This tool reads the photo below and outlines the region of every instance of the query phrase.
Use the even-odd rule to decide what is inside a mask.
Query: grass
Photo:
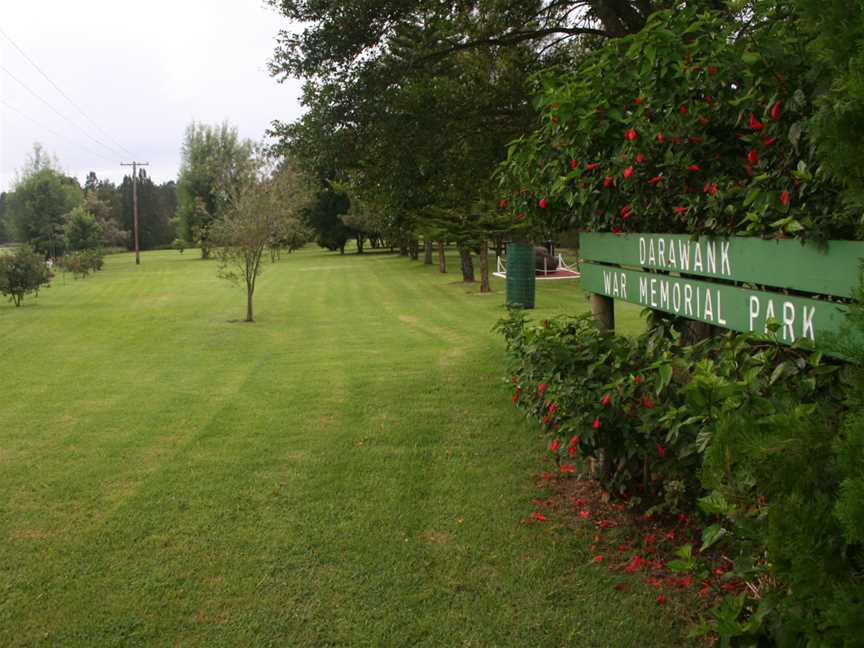
[[[613,574],[591,563],[585,540],[557,523],[521,524],[531,510],[542,445],[537,432],[513,410],[503,379],[503,343],[489,328],[503,312],[503,282],[495,279],[493,296],[480,296],[450,275],[392,255],[341,256],[309,248],[267,268],[259,283],[255,324],[242,324],[243,292],[216,278],[215,264],[173,252],[145,253],[138,268],[130,255],[110,256],[103,272],[85,280],[62,279],[20,308],[0,304],[0,356],[3,366],[0,414],[0,645],[125,646],[145,645],[414,646],[672,646],[683,642],[670,614],[649,596],[615,591]],[[588,307],[576,281],[540,282],[537,318]],[[618,325],[635,331],[640,325],[635,308],[619,312]]]

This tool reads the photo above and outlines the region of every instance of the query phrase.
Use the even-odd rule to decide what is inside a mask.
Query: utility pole
[[[133,223],[134,237],[135,259],[136,265],[140,265],[139,238],[138,213],[137,182],[138,173],[137,172],[137,167],[142,166],[148,166],[150,162],[138,162],[134,161],[131,163],[121,163],[121,166],[132,166],[133,196]]]

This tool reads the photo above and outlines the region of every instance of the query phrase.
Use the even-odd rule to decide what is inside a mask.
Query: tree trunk
[[[470,248],[460,245],[459,249],[461,261],[461,266],[463,277],[463,282],[475,282],[473,261],[472,260]]]
[[[340,247],[340,255],[344,255],[345,251],[345,244],[343,243]]]
[[[399,255],[402,256],[407,256],[408,254],[408,250],[407,243],[405,239],[401,239],[399,243]]]
[[[446,273],[446,266],[445,245],[443,241],[438,241],[438,255],[439,273]]]
[[[418,260],[419,256],[419,242],[416,238],[409,241],[409,255],[412,260]]]
[[[693,320],[689,320],[685,322],[683,333],[680,339],[682,346],[687,346],[695,344],[701,341],[714,336],[718,330],[710,324],[704,322]]]
[[[480,261],[480,272],[481,276],[480,293],[482,294],[491,292],[490,283],[488,259],[488,241],[485,239],[480,242],[480,253],[479,257]]]
[[[254,289],[247,289],[247,307],[246,322],[254,322],[253,315],[253,299]]]
[[[495,237],[495,251],[496,257],[503,257],[503,237]]]
[[[357,252],[358,254],[362,254],[364,250],[364,239],[365,237],[361,235],[356,236],[357,244]]]
[[[432,243],[429,239],[424,239],[424,265],[433,265],[432,252]]]

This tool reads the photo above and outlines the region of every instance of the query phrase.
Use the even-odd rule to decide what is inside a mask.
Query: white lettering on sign
[[[626,274],[622,272],[607,271],[603,270],[603,279],[604,291],[607,295],[626,300],[628,299],[627,292],[627,283]]]
[[[705,239],[698,241],[665,239],[660,236],[640,236],[638,242],[639,264],[651,268],[684,272],[690,271],[717,276],[732,277],[730,241],[714,241]]]
[[[674,276],[643,272],[638,274],[638,296],[628,292],[628,275],[631,271],[610,268],[602,271],[602,290],[608,296],[633,302],[641,305],[728,328],[727,312],[723,310],[723,290],[732,291],[727,293],[727,303],[730,296],[736,308],[746,309],[746,313],[733,313],[733,328],[768,334],[768,323],[774,319],[778,323],[777,336],[785,342],[792,343],[802,337],[815,341],[815,323],[817,306],[801,303],[771,293],[743,295],[739,297],[736,288],[691,281]],[[716,263],[723,267],[723,249],[720,245],[715,254]],[[651,255],[650,241],[646,240],[645,247],[646,259]],[[673,249],[671,241],[667,241],[666,252]],[[653,254],[659,254],[659,242]],[[631,275],[634,282],[637,278]]]
[[[804,305],[797,307],[793,302],[783,301],[780,307],[782,311],[782,317],[780,333],[783,340],[790,343],[794,342],[799,337],[804,337],[815,341],[815,330],[813,320],[815,316],[815,306]],[[755,330],[757,321],[764,318],[765,323],[763,329],[764,333],[768,334],[768,321],[775,318],[777,310],[773,299],[766,298],[767,304],[763,309],[762,299],[755,295],[750,295],[748,305],[748,327],[751,332]],[[795,331],[795,324],[800,321],[800,335],[796,336]]]

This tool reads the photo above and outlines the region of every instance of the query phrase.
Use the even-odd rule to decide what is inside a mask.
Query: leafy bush
[[[84,208],[79,206],[72,210],[64,227],[66,248],[72,251],[96,249],[101,246],[102,236],[102,229],[92,214],[88,213]]]
[[[781,3],[756,2],[744,27],[726,13],[703,12],[699,3],[682,3],[673,10],[655,13],[638,34],[606,43],[570,72],[552,69],[539,76],[537,104],[543,119],[536,131],[514,142],[500,171],[503,197],[516,222],[536,231],[557,223],[558,230],[575,227],[590,231],[641,231],[794,236],[805,238],[852,238],[860,226],[856,211],[842,201],[842,186],[825,176],[816,158],[810,120],[819,94],[819,79],[811,75],[807,35],[793,13]]]
[[[0,294],[9,297],[16,307],[20,306],[26,294],[32,293],[37,297],[40,287],[48,285],[53,276],[43,257],[28,246],[22,246],[12,254],[0,254]]]
[[[707,518],[702,550],[719,543],[736,560],[734,575],[749,580],[760,595],[759,603],[742,595],[724,603],[700,629],[733,636],[805,637],[819,645],[838,645],[860,635],[864,600],[864,415],[864,348],[858,350],[860,364],[851,366],[826,358],[805,340],[791,348],[731,332],[691,346],[681,346],[675,320],[655,316],[651,330],[635,338],[602,334],[585,315],[544,322],[542,326],[529,326],[518,309],[498,324],[506,339],[512,368],[513,401],[530,417],[538,420],[555,459],[579,455],[599,462],[598,479],[610,491],[653,512],[701,508]],[[864,314],[857,325],[864,332]]]
[[[65,255],[60,261],[60,266],[64,271],[72,273],[75,278],[85,278],[90,272],[102,270],[104,263],[104,253],[100,250],[84,250]]]

